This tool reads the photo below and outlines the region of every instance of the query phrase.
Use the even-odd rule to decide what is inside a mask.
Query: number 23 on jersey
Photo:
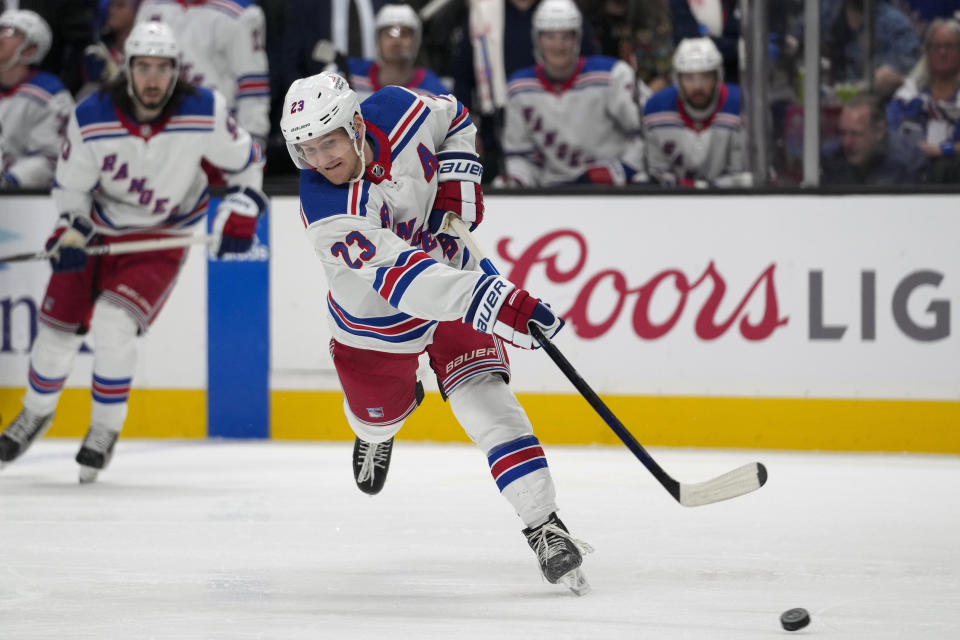
[[[344,241],[337,242],[332,245],[330,249],[332,255],[341,257],[349,268],[356,269],[361,268],[363,263],[372,259],[376,254],[376,248],[360,231],[351,231],[346,237]],[[360,251],[357,259],[351,259],[349,246],[356,245]]]

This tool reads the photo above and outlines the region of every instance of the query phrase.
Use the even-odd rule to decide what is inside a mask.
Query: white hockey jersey
[[[376,93],[361,104],[369,142],[375,157],[361,180],[338,186],[330,183],[314,170],[301,170],[300,183],[301,217],[309,240],[322,262],[329,284],[328,307],[332,336],[339,342],[359,348],[400,353],[418,353],[427,346],[438,321],[460,319],[467,315],[476,287],[488,277],[475,269],[476,263],[455,239],[445,236],[435,238],[427,231],[427,221],[440,179],[479,181],[482,173],[474,148],[476,130],[465,107],[451,97],[419,96],[405,89],[390,86]]]
[[[643,123],[647,154],[647,172],[654,179],[662,183],[692,185],[703,181],[718,186],[749,186],[750,176],[745,167],[745,135],[740,114],[740,93],[737,85],[723,84],[716,108],[709,118],[696,122],[685,110],[677,86],[673,85],[654,94],[645,105]]]
[[[262,9],[251,0],[144,0],[137,13],[137,21],[160,21],[169,25],[177,35],[182,52],[182,76],[195,84],[219,91],[225,98],[241,127],[263,140],[269,133],[269,86],[268,65],[265,47],[265,19]]]
[[[601,55],[581,58],[572,77],[562,85],[554,85],[547,78],[541,65],[522,69],[511,76],[508,87],[503,145],[506,176],[524,186],[546,186],[583,181],[586,170],[597,166],[608,167],[621,184],[643,169],[643,143],[640,133],[640,110],[636,100],[636,83],[634,72],[625,62]]]
[[[58,77],[44,71],[34,71],[26,80],[9,89],[0,89],[0,167],[9,186],[23,188],[45,189],[50,187],[70,113],[74,106],[73,99]]]
[[[91,219],[97,233],[114,236],[135,233],[178,235],[192,234],[196,225],[204,220],[209,200],[206,175],[199,166],[204,157],[227,171],[227,184],[258,189],[262,187],[262,153],[249,134],[237,125],[228,112],[222,95],[199,87],[196,95],[186,95],[167,119],[150,124],[138,124],[117,108],[108,94],[98,92],[81,101],[70,118],[66,139],[57,167],[53,195],[59,212]]]

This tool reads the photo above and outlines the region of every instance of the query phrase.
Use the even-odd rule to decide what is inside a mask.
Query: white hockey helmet
[[[50,50],[52,42],[52,32],[48,24],[40,15],[33,11],[24,9],[10,9],[0,14],[0,27],[11,27],[23,33],[24,40],[6,68],[11,68],[17,63],[32,64],[39,64]],[[24,51],[32,46],[36,47],[32,53],[25,55]]]
[[[280,126],[290,155],[295,165],[301,169],[313,168],[305,161],[299,143],[318,138],[340,128],[344,129],[353,143],[355,151],[362,157],[362,139],[354,124],[354,114],[362,114],[358,97],[343,77],[333,72],[324,72],[294,81],[287,91]]]
[[[723,79],[723,57],[710,37],[699,37],[683,39],[677,47],[673,55],[672,68],[673,81],[678,88],[685,107],[692,117],[698,118],[708,116],[716,106],[720,93],[719,89]],[[701,73],[716,72],[717,86],[710,104],[705,108],[697,109],[691,106],[687,101],[679,81],[679,75],[685,73]]]
[[[375,30],[378,35],[382,29],[394,26],[406,27],[412,29],[414,33],[414,45],[415,53],[419,51],[422,34],[422,23],[417,13],[411,6],[404,4],[386,4],[377,12],[375,20]]]
[[[131,63],[134,57],[145,56],[169,58],[173,61],[173,79],[168,88],[163,100],[165,104],[172,94],[179,76],[181,57],[179,44],[171,28],[166,23],[152,21],[138,23],[131,31],[124,44],[124,58],[123,69],[128,81],[127,88],[128,93],[134,100],[139,101],[133,90],[133,81],[131,73]]]
[[[579,49],[582,36],[582,16],[576,4],[571,0],[542,0],[535,10],[532,17],[532,37],[534,45],[534,57],[538,62],[542,62],[539,40],[539,34],[544,31],[574,31],[575,33],[577,55],[579,55]]]

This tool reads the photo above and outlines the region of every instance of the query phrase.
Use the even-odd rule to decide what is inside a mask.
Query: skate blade
[[[591,591],[591,587],[581,569],[578,568],[571,571],[559,578],[558,582],[569,588],[575,595],[580,596],[585,595]]]
[[[89,466],[80,465],[79,474],[79,484],[88,484],[96,481],[100,470]]]

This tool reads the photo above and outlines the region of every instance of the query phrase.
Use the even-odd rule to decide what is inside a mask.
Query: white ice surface
[[[355,489],[349,465],[350,444],[121,440],[114,462],[96,485],[77,485],[74,440],[45,439],[0,474],[0,637],[4,640],[82,638],[234,639],[547,638],[753,639],[791,636],[779,627],[780,612],[802,606],[812,612],[812,625],[794,634],[827,638],[960,639],[960,457],[652,449],[653,456],[680,481],[700,481],[756,459],[766,463],[771,477],[766,488],[731,501],[692,509],[677,505],[625,448],[547,447],[563,518],[573,533],[597,548],[583,565],[594,591],[582,598],[542,581],[515,515],[494,488],[483,455],[472,446],[397,443],[387,485],[382,494],[370,498]]]

